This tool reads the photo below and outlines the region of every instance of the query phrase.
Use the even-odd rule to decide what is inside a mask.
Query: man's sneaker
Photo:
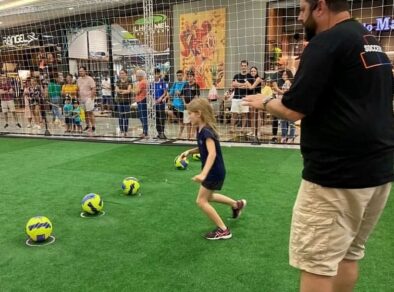
[[[232,208],[232,212],[233,212],[232,218],[235,219],[239,218],[241,214],[243,209],[246,207],[247,203],[247,201],[243,199],[241,200],[236,201],[237,205],[237,207],[236,208]]]
[[[229,239],[233,236],[232,235],[230,231],[228,227],[226,230],[222,230],[222,229],[218,227],[218,228],[211,232],[207,233],[204,237],[208,240],[216,240],[225,239]]]
[[[17,123],[16,126],[20,128],[21,128],[21,127],[20,123]]]
[[[4,128],[7,128],[9,126],[8,123],[4,125]]]

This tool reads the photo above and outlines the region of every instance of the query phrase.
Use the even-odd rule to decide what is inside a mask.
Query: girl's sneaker
[[[235,219],[239,218],[241,214],[243,209],[246,207],[247,203],[248,202],[244,199],[240,200],[237,200],[237,206],[236,208],[232,208],[232,218]]]
[[[216,240],[225,239],[229,239],[233,236],[232,235],[230,231],[228,227],[226,230],[222,230],[222,229],[218,227],[218,228],[214,230],[211,232],[207,233],[204,237],[208,240]]]

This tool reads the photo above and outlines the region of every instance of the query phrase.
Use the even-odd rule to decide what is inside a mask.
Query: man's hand
[[[254,95],[248,95],[243,98],[243,100],[242,105],[246,106],[250,106],[256,109],[263,109],[263,104],[264,96],[261,94],[258,94]]]

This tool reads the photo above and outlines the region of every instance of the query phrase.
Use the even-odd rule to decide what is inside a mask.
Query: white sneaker
[[[25,127],[30,128],[32,128],[32,126],[33,125],[29,124]]]

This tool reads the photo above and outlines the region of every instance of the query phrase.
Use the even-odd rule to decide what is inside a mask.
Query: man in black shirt
[[[392,86],[393,78],[390,61],[377,40],[359,23],[349,16],[347,0],[301,0],[299,20],[303,22],[309,43],[303,53],[298,71],[290,90],[285,93],[282,100],[264,98],[260,96],[247,96],[244,104],[268,110],[272,115],[294,121],[301,119],[301,149],[304,160],[303,178],[293,211],[292,225],[290,239],[290,264],[301,270],[300,291],[352,291],[358,278],[358,261],[364,257],[365,243],[383,210],[389,194],[393,178],[394,146],[394,129],[392,95]]]
[[[247,87],[247,82],[254,84],[254,79],[249,72],[248,61],[243,60],[240,62],[241,72],[235,75],[232,82],[232,86],[234,89],[234,95],[232,99],[231,110],[232,115],[231,124],[231,128],[230,133],[235,133],[235,123],[237,119],[239,114],[241,114],[242,122],[242,131],[244,133],[247,120],[247,116],[249,112],[249,107],[242,104],[242,98],[243,98],[250,93]]]

